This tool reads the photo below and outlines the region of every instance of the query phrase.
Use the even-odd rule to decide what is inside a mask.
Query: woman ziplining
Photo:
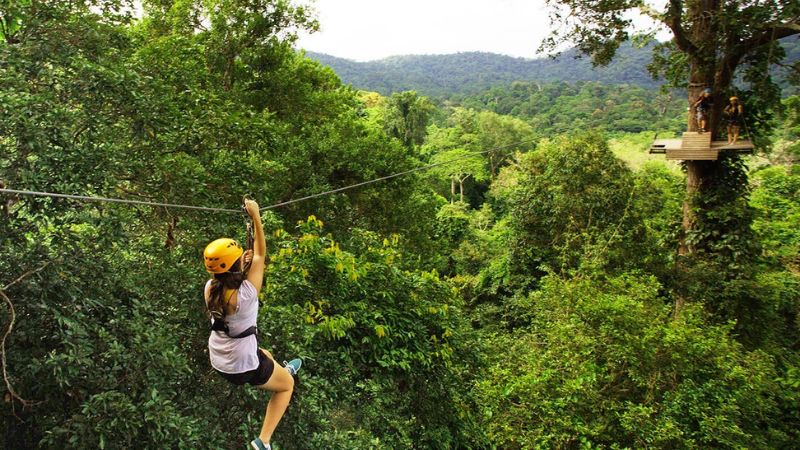
[[[424,165],[399,172],[277,203],[261,208],[253,201],[245,201],[245,208],[255,227],[255,239],[253,251],[246,252],[235,240],[223,238],[210,243],[204,250],[206,269],[212,276],[205,286],[204,295],[206,307],[212,320],[212,329],[208,341],[209,356],[212,367],[225,379],[236,385],[250,384],[273,393],[268,404],[259,436],[250,442],[253,450],[271,450],[270,440],[290,401],[294,386],[294,376],[303,362],[298,358],[284,364],[285,369],[275,370],[276,362],[268,351],[259,347],[255,333],[258,313],[258,293],[262,285],[266,258],[266,245],[259,211],[274,209],[316,198],[339,193],[441,166],[469,157],[500,150],[514,151],[519,147],[536,142],[536,139],[529,139],[478,151],[470,152],[452,159]],[[150,201],[10,188],[0,183],[0,195],[7,195],[10,202],[15,203],[20,196],[33,197],[44,197],[82,202],[110,203],[196,211],[208,213],[241,214],[241,210],[226,208]],[[248,271],[246,263],[252,264]]]
[[[253,450],[270,450],[271,437],[286,409],[293,393],[294,383],[293,375],[299,370],[302,363],[301,359],[294,359],[280,367],[267,350],[259,347],[256,332],[257,317],[259,308],[258,293],[262,286],[266,257],[266,243],[258,205],[255,201],[245,199],[245,208],[252,221],[254,231],[253,249],[246,252],[234,239],[220,238],[207,245],[204,251],[205,268],[211,275],[211,279],[205,285],[204,296],[207,309],[212,322],[211,332],[208,341],[210,364],[221,376],[234,385],[250,384],[258,388],[272,392],[259,436],[250,442]],[[249,271],[242,271],[249,263]]]

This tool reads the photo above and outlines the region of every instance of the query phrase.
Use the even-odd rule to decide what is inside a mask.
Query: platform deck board
[[[754,146],[751,140],[741,140],[734,144],[729,144],[725,141],[710,141],[710,135],[706,133],[701,134],[697,133],[687,134],[681,139],[664,139],[656,140],[651,146],[649,152],[652,154],[666,154],[667,160],[716,160],[720,151],[734,151],[737,153],[753,153]]]

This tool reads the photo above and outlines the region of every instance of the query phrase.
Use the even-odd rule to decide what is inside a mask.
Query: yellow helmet
[[[227,272],[243,254],[244,250],[235,240],[228,238],[220,238],[208,244],[204,251],[204,257],[206,270],[210,273],[215,274],[219,274]]]
[[[738,97],[734,96],[731,96],[729,100],[730,101],[736,101],[734,100],[738,101]]]

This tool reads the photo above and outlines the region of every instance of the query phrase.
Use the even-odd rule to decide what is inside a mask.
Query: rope
[[[398,177],[420,171],[426,170],[437,166],[444,165],[473,156],[488,153],[494,151],[518,146],[523,144],[536,142],[532,139],[527,141],[522,141],[507,145],[497,147],[487,150],[468,153],[460,157],[437,163],[430,164],[405,171],[374,179],[339,188],[334,189],[278,203],[261,208],[261,210],[268,210],[311,199],[341,192],[363,186]]]
[[[779,45],[775,38],[776,30],[773,26],[772,31],[770,45],[768,53],[768,57],[766,62],[766,66],[764,72],[764,76],[761,84],[763,85],[766,81],[770,75],[769,73],[770,65],[772,64],[773,52],[774,48]]]
[[[742,121],[744,125],[747,136],[750,140],[754,139],[753,135],[750,133],[745,116],[742,113]]]
[[[85,201],[108,202],[162,207],[171,208],[177,208],[197,210],[213,212],[242,213],[241,209],[231,209],[196,206],[177,204],[149,202],[143,201],[91,196],[76,195],[35,191],[0,188],[0,193],[4,193],[31,196],[40,196],[71,199]]]
[[[38,191],[0,188],[0,193],[70,199],[84,201],[107,202],[172,208],[186,209],[213,212],[242,214],[242,209],[219,208],[179,204],[151,202],[135,200],[57,193]],[[263,207],[259,210],[269,210],[295,203],[348,190],[425,170],[457,161],[465,158],[535,142],[532,138],[532,140],[522,141],[481,151],[471,152],[460,157],[441,162],[430,164],[401,172],[358,183],[351,185],[322,192],[295,199],[290,200]]]

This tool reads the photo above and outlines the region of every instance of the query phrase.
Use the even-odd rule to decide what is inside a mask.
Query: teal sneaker
[[[253,450],[271,450],[271,446],[268,444],[264,444],[262,440],[259,438],[252,440],[250,444]]]
[[[301,367],[302,365],[302,360],[298,358],[297,358],[287,362],[285,361],[283,362],[284,366],[291,375],[296,375]]]

